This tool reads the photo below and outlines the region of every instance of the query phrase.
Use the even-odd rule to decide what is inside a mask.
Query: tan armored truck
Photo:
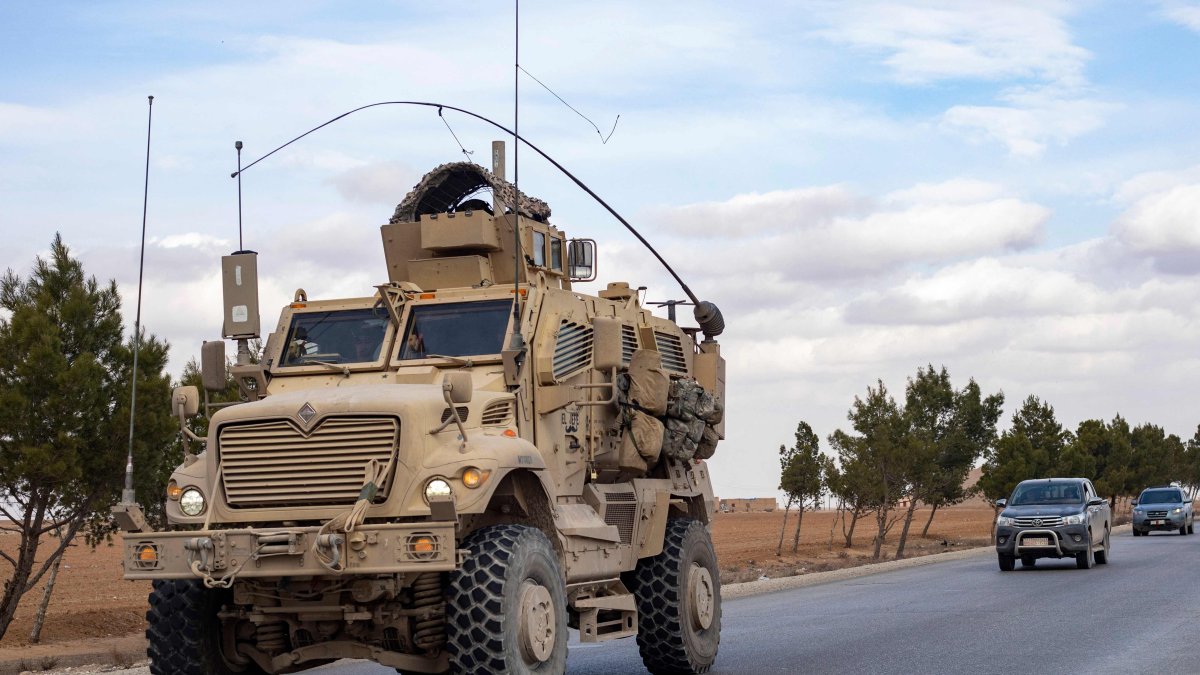
[[[653,315],[642,305],[636,287],[614,282],[596,297],[573,290],[571,284],[595,278],[595,242],[571,239],[549,222],[550,208],[503,181],[503,144],[496,144],[492,172],[471,163],[445,164],[424,177],[381,229],[389,279],[369,297],[314,300],[298,290],[254,363],[246,343],[259,335],[256,254],[241,251],[223,259],[226,337],[240,344],[232,375],[240,385],[242,402],[220,407],[203,402],[210,419],[207,438],[191,437],[197,448],[174,473],[166,490],[169,531],[125,533],[124,578],[154,580],[148,615],[150,670],[157,674],[287,673],[343,658],[367,658],[408,673],[563,673],[569,626],[587,643],[636,636],[645,665],[652,673],[704,673],[716,658],[721,621],[720,582],[708,525],[714,505],[706,461],[723,435],[724,363],[713,337],[724,327],[718,313],[699,331]],[[226,386],[224,341],[204,343],[202,366],[206,390]],[[202,408],[197,388],[180,387],[172,398],[181,422]]]

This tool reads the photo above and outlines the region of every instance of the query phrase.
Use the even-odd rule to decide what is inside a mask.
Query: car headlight
[[[206,504],[205,498],[199,489],[192,487],[184,490],[179,497],[179,503],[180,509],[185,515],[194,517],[200,515],[204,512]]]
[[[1135,514],[1140,515],[1143,513],[1143,509],[1140,507],[1136,507],[1132,510]]]
[[[448,497],[453,493],[450,485],[446,480],[439,478],[434,478],[427,482],[424,492],[426,500],[430,500],[436,497]]]
[[[1085,523],[1085,518],[1084,514],[1080,513],[1081,514],[1074,514],[1068,515],[1064,517],[1064,524],[1071,525],[1077,525]]]
[[[1178,508],[1173,509],[1172,513],[1177,514],[1183,513],[1183,509],[1180,507],[1176,507]]]
[[[1015,519],[1011,517],[1000,516],[997,518],[996,525],[999,526],[1014,526],[1015,522]]]

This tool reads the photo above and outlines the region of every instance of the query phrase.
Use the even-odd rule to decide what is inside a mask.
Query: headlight
[[[426,485],[424,493],[426,500],[430,500],[436,497],[446,497],[452,495],[452,488],[446,480],[439,478],[433,478]]]
[[[204,496],[197,488],[186,488],[179,497],[179,505],[182,512],[188,516],[197,516],[203,513],[206,505]]]
[[[1011,517],[1000,516],[997,518],[996,525],[999,526],[1014,526],[1015,522],[1015,519]]]
[[[1135,507],[1133,510],[1134,513],[1140,515],[1144,512],[1143,511],[1141,507]]]
[[[1182,513],[1183,509],[1180,507],[1176,507],[1171,513],[1178,514]]]
[[[1064,519],[1064,523],[1068,525],[1077,525],[1081,524],[1085,522],[1085,517],[1083,513],[1077,514],[1067,515]]]

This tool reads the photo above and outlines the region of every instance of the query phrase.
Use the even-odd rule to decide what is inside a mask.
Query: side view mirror
[[[1000,508],[1005,508],[1007,505],[1007,500],[1005,499],[997,499],[995,503],[996,506]]]
[[[213,392],[220,392],[226,388],[227,381],[225,349],[225,343],[222,339],[215,341],[206,341],[202,344],[201,353],[201,380],[206,391]]]
[[[1132,500],[1131,505],[1133,506],[1137,506],[1138,504],[1138,500],[1134,499],[1136,500]]]
[[[1097,497],[1092,499],[1088,501],[1088,506],[1096,506],[1103,505],[1107,503],[1107,499]]]
[[[613,318],[597,317],[592,320],[593,332],[593,368],[604,372],[608,372],[620,367],[623,361],[623,355],[621,329],[621,323]]]
[[[573,239],[568,242],[568,254],[567,259],[568,275],[572,281],[585,282],[593,281],[597,278],[596,259],[596,242],[591,239]]]
[[[198,388],[194,386],[181,386],[174,388],[172,395],[172,412],[177,416],[189,417],[197,415],[199,411],[200,400],[200,396]]]
[[[473,390],[473,383],[470,373],[459,371],[445,373],[443,380],[443,391],[447,393],[451,401],[456,404],[468,403],[472,400]]]

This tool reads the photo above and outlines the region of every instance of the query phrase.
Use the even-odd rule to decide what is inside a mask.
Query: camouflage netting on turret
[[[501,203],[508,205],[508,211],[512,212],[518,192],[512,184],[496,176],[481,166],[468,162],[455,162],[441,165],[426,174],[406,196],[396,209],[389,223],[416,222],[421,215],[454,211],[458,205],[484,188],[489,189],[498,196]],[[551,214],[550,207],[544,201],[520,193],[521,215],[542,222],[548,220]]]
[[[723,412],[715,397],[692,378],[671,378],[661,369],[660,356],[657,351],[640,349],[634,352],[629,368],[618,378],[618,399],[621,406],[621,424],[623,435],[619,462],[621,466],[636,469],[654,465],[663,454],[678,461],[710,458],[714,453],[719,436],[713,426],[721,421]]]

